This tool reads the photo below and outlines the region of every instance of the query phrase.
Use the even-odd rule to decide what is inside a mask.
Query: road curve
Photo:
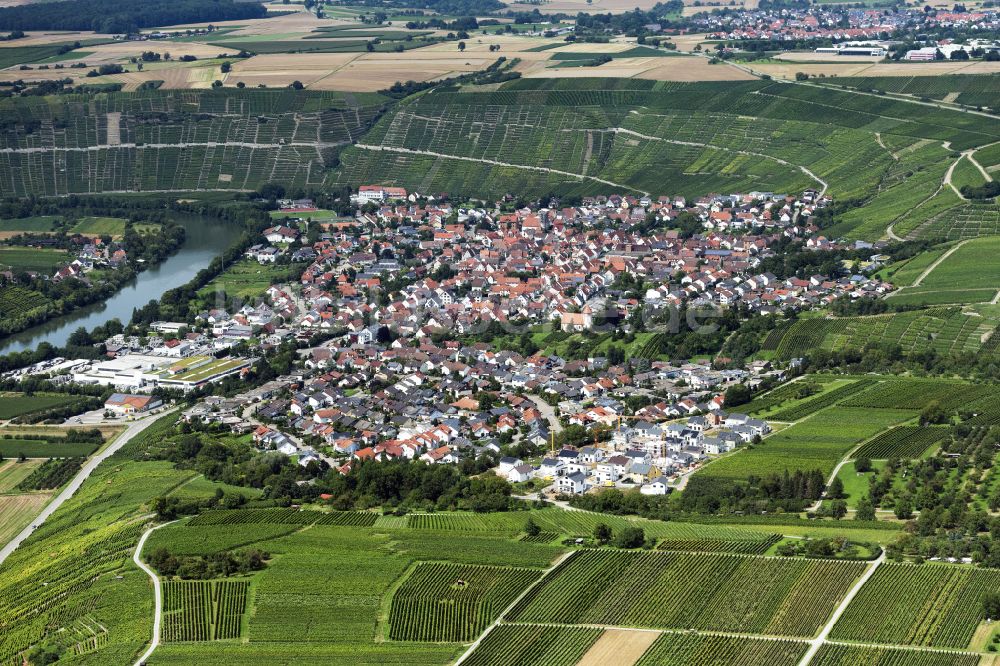
[[[160,580],[156,573],[141,560],[140,555],[147,539],[154,530],[171,524],[178,521],[171,521],[150,528],[141,537],[136,547],[133,557],[133,562],[150,577],[153,583],[154,591],[154,614],[152,639],[149,648],[135,661],[135,666],[140,666],[148,660],[160,642],[160,632],[162,613],[162,594]]]
[[[0,550],[0,564],[26,539],[31,535],[35,528],[43,523],[49,517],[67,500],[74,495],[98,465],[115,453],[133,438],[164,414],[156,414],[129,423],[124,432],[115,440],[103,450],[88,460],[77,474],[65,487],[41,512],[31,523]]]

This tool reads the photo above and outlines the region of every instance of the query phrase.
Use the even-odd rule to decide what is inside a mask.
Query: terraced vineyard
[[[534,588],[513,609],[509,618],[520,622],[543,622],[672,628],[688,628],[792,636],[813,636],[865,566],[861,563],[775,559],[734,555],[612,551],[581,551],[572,556]]]
[[[362,146],[345,150],[339,182],[352,185],[381,180],[421,191],[477,192],[481,196],[517,191],[533,194],[554,191],[577,193],[605,191],[609,186],[647,192],[668,190],[682,194],[760,189],[787,191],[826,184],[837,197],[868,197],[897,184],[887,209],[908,210],[896,201],[902,193],[915,198],[910,208],[935,192],[947,167],[949,154],[940,144],[950,140],[954,149],[983,145],[1000,138],[1000,125],[994,120],[893,100],[804,86],[758,82],[684,84],[631,80],[578,79],[568,82],[523,78],[492,92],[465,92],[445,88],[402,103],[366,135]],[[926,160],[927,172],[938,174],[919,184],[913,179],[912,159],[893,182],[883,181],[898,164],[875,139],[874,132],[905,147],[923,142],[937,146],[918,153],[917,159]],[[889,220],[880,220],[862,234],[882,236]],[[844,228],[848,232],[867,221],[861,217]]]
[[[236,638],[240,636],[241,619],[246,609],[249,581],[229,580],[214,581],[168,581],[163,583],[163,641],[203,641]]]
[[[964,649],[968,646],[979,623],[983,596],[1000,589],[1000,571],[941,565],[922,566],[887,564],[880,567],[852,601],[831,632],[831,639],[887,644],[902,644]]]
[[[522,666],[574,666],[590,647],[602,635],[602,629],[512,624],[501,624],[491,631],[464,663],[470,666],[506,666],[513,663]]]
[[[800,357],[817,348],[834,351],[849,349],[861,350],[866,344],[898,344],[905,353],[930,349],[943,353],[976,352],[981,348],[984,336],[993,330],[995,323],[984,317],[965,314],[960,308],[952,307],[901,312],[888,315],[827,319],[802,319],[793,324],[777,345],[777,356],[782,359]]]
[[[0,136],[0,190],[14,196],[53,195],[115,191],[196,190],[200,189],[253,190],[270,181],[290,187],[321,186],[341,147],[358,139],[379,115],[386,101],[376,95],[226,89],[115,93],[97,97],[66,95],[55,98],[7,98],[0,103],[0,114],[21,120]]]
[[[538,570],[497,567],[482,567],[427,563],[418,565],[393,596],[389,618],[390,638],[397,640],[445,642],[469,642],[485,629],[525,588],[539,578],[542,572]]]
[[[666,633],[661,635],[637,662],[635,666],[708,666],[718,664],[738,664],[742,666],[795,666],[804,654],[808,646],[805,642],[785,640],[772,640],[710,635],[693,635]]]

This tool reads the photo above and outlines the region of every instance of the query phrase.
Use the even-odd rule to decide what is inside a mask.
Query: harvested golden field
[[[550,68],[536,64],[523,71],[525,78],[565,78],[618,77],[687,82],[701,81],[748,80],[754,78],[738,68],[724,64],[711,65],[706,58],[698,57],[673,56],[675,57],[633,58],[621,58],[597,67],[576,67]]]
[[[853,62],[814,64],[777,64],[773,63],[759,64],[753,63],[745,65],[756,72],[768,74],[776,78],[793,79],[796,72],[803,72],[815,77],[821,74],[828,77],[835,76],[929,76],[949,74],[979,74],[1000,72],[1000,62],[978,62],[946,61],[942,62],[895,63],[877,62]]]
[[[658,631],[647,631],[608,629],[601,636],[582,657],[576,666],[632,666],[649,648],[660,635]]]
[[[544,4],[539,5],[526,3],[509,3],[509,9],[516,11],[525,11],[529,12],[536,9],[542,13],[558,13],[562,12],[574,14],[578,12],[603,13],[624,13],[637,8],[645,10],[651,9],[659,0],[594,0],[589,4],[584,0],[553,0]]]
[[[220,46],[190,42],[177,42],[165,40],[150,41],[139,42],[117,42],[80,49],[91,53],[81,59],[89,64],[127,60],[132,57],[138,56],[145,51],[151,51],[162,55],[169,54],[173,60],[187,55],[202,59],[214,58],[219,55],[236,55],[238,51]],[[189,63],[176,63],[181,66]],[[67,63],[73,62],[67,59]]]
[[[0,495],[0,544],[5,544],[15,536],[35,518],[50,498],[52,493],[33,493],[18,495]]]
[[[88,39],[100,37],[93,32],[85,31],[59,32],[40,32],[32,31],[26,33],[26,37],[20,39],[0,42],[0,48],[6,48],[28,46],[39,46],[49,44]],[[11,2],[8,0],[0,0],[0,7],[8,6],[12,6],[16,4],[25,4],[20,2]]]

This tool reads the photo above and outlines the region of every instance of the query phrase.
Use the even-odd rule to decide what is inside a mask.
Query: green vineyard
[[[528,593],[511,612],[510,619],[522,622],[597,624],[659,628],[684,628],[795,636],[813,636],[865,566],[859,563],[765,558],[736,555],[657,552],[585,551],[575,553]]]
[[[979,654],[917,651],[884,647],[850,646],[826,643],[821,647],[812,663],[816,666],[855,666],[860,663],[869,666],[977,666],[980,662]]]
[[[389,619],[390,637],[394,640],[449,642],[469,642],[480,633],[529,585],[540,577],[540,570],[424,563],[419,565],[393,595]]]
[[[764,540],[741,540],[737,541],[716,539],[665,539],[658,542],[656,550],[699,552],[738,553],[740,554],[763,555],[775,544],[781,540],[781,534],[771,534]]]
[[[795,666],[805,653],[808,646],[805,642],[785,640],[772,640],[710,635],[693,635],[666,633],[661,635],[637,662],[635,666],[712,666],[726,664],[738,664],[742,666]]]
[[[241,620],[246,609],[249,581],[221,580],[217,581],[167,581],[163,583],[164,612],[163,619],[163,641],[205,641],[238,638],[241,634]]]
[[[964,649],[968,646],[979,623],[984,594],[1000,590],[1000,571],[939,565],[916,566],[888,564],[880,567],[852,601],[831,632],[831,638],[872,643],[916,645]]]
[[[203,513],[189,521],[189,526],[255,524],[330,525],[370,527],[375,524],[379,514],[368,512],[335,512],[301,511],[294,509],[249,509],[245,510],[220,510]]]
[[[838,387],[789,408],[776,412],[769,417],[773,420],[791,422],[796,421],[834,404],[871,386],[874,382],[868,379],[863,379]]]
[[[947,438],[950,432],[949,428],[941,428],[914,426],[900,426],[883,433],[861,446],[854,454],[853,458],[864,457],[872,459],[907,458],[917,458],[933,445]]]
[[[464,663],[470,666],[507,666],[514,663],[520,666],[574,666],[603,632],[599,629],[576,627],[564,627],[512,624],[501,624],[491,631]]]

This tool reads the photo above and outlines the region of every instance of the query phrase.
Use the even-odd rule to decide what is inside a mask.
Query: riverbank
[[[122,285],[105,299],[85,306],[8,336],[0,340],[0,354],[30,350],[45,342],[57,347],[65,346],[73,332],[81,327],[90,330],[115,318],[127,325],[135,311],[167,291],[186,284],[236,241],[244,230],[239,225],[209,216],[180,213],[171,213],[170,220],[184,227],[185,239],[176,252],[157,264],[148,266]]]

